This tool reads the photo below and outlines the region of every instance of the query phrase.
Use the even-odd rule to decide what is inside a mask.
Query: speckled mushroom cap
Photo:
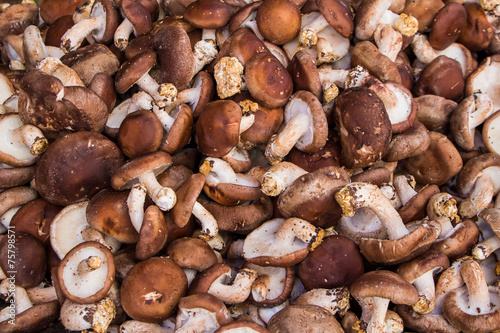
[[[120,69],[117,72],[115,78],[115,88],[118,94],[124,94],[128,90],[141,78],[150,71],[151,68],[155,65],[156,61],[156,53],[152,51],[146,51],[135,56],[121,65]]]
[[[354,29],[354,24],[353,15],[350,7],[348,2],[343,0],[315,0],[316,4],[319,10],[322,14],[326,20],[335,30],[338,33],[343,37],[348,38],[352,36]]]
[[[124,163],[124,157],[117,145],[100,133],[81,131],[58,138],[51,144],[38,163],[35,175],[36,189],[44,199],[52,203],[60,205],[67,205],[89,199],[102,189],[111,186],[111,176]]]
[[[269,0],[263,1],[257,10],[256,21],[259,31],[265,39],[276,45],[281,45],[287,43],[297,36],[299,32],[301,24],[301,15],[300,8],[293,1],[287,0]]]
[[[300,50],[295,53],[292,59],[291,59],[287,68],[292,78],[295,90],[306,90],[311,92],[320,100],[322,100],[323,91],[321,83],[320,77],[315,58],[311,53],[305,50]]]
[[[234,11],[232,6],[223,1],[213,0],[196,0],[189,4],[183,14],[184,19],[192,25],[198,28],[207,29],[214,29],[221,28],[227,25]]]
[[[443,253],[438,251],[434,251],[430,250],[419,256],[409,261],[400,264],[397,269],[397,273],[403,277],[406,280],[411,283],[419,277],[424,274],[430,271],[435,271],[436,274],[444,270],[450,266],[450,262],[447,256]]]
[[[366,167],[374,163],[384,155],[389,145],[392,133],[390,120],[380,99],[374,92],[367,88],[351,88],[343,91],[336,99],[334,110],[336,123],[340,134],[342,147],[341,158],[342,165],[348,168]]]
[[[135,36],[140,36],[146,34],[151,30],[153,17],[151,17],[150,12],[140,1],[134,0],[121,0],[118,4],[119,9],[123,17],[129,20],[133,27]]]
[[[437,12],[432,21],[431,31],[429,34],[429,42],[432,47],[438,50],[443,50],[458,39],[463,28],[465,27],[467,19],[467,13],[463,5],[457,2],[447,2],[444,7],[443,7]]]

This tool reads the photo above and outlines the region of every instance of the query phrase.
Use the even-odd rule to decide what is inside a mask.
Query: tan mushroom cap
[[[399,72],[397,64],[384,55],[381,54],[376,45],[369,41],[360,41],[353,46],[351,53],[351,66],[361,66],[367,70],[382,82],[391,81],[398,83],[402,83],[401,75]]]
[[[122,306],[126,313],[135,320],[158,323],[168,318],[172,313],[187,290],[187,279],[185,274],[181,268],[170,259],[163,257],[153,257],[138,263],[133,267],[125,277],[121,286],[121,298]]]
[[[159,151],[154,153],[148,154],[128,161],[119,168],[113,175],[111,181],[112,187],[116,190],[122,190],[130,188],[136,183],[139,176],[147,172],[152,171],[157,175],[166,170],[172,163],[172,159],[171,155],[165,152]]]
[[[430,250],[419,256],[408,261],[404,262],[399,265],[396,272],[406,280],[411,283],[419,277],[430,271],[434,271],[438,273],[444,270],[449,267],[450,263],[449,259],[444,253]]]
[[[183,147],[187,145],[191,139],[193,125],[194,119],[193,121],[194,113],[187,104],[180,104],[170,115],[175,115],[175,121],[170,128],[167,134],[163,138],[160,149],[168,153],[172,154],[179,150]]]
[[[480,235],[480,230],[476,223],[473,220],[467,219],[457,225],[453,233],[444,239],[438,239],[431,245],[430,249],[442,252],[448,256],[450,260],[454,260],[467,254],[473,245],[477,243]]]
[[[218,262],[217,256],[208,243],[200,238],[192,237],[183,237],[175,240],[170,243],[167,250],[168,256],[178,264],[182,268],[194,269],[201,272],[205,270]]]
[[[388,148],[383,158],[384,161],[391,162],[402,160],[411,156],[416,156],[426,151],[431,142],[428,129],[420,121],[416,119],[413,123],[411,127],[404,131],[393,135]]]
[[[20,186],[25,184],[32,180],[34,176],[35,170],[35,166],[19,167],[11,168],[13,167],[0,167],[0,188],[6,188]]]
[[[272,332],[320,333],[328,332],[333,333],[340,333],[345,331],[333,315],[324,308],[314,305],[289,305],[281,310],[272,317],[268,323],[268,329]]]

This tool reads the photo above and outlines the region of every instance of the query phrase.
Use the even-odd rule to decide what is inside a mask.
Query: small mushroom
[[[158,3],[151,1],[146,1],[127,0],[118,2],[118,7],[123,19],[114,32],[114,45],[123,52],[126,49],[129,43],[129,39],[132,32],[136,38],[137,37],[147,34],[151,30],[153,21],[152,15],[154,11],[158,11]]]
[[[490,256],[496,249],[500,248],[500,239],[497,234],[498,230],[498,222],[500,222],[500,209],[496,208],[486,208],[479,212],[478,216],[486,222],[490,227],[493,232],[493,235],[476,244],[472,248],[472,255],[474,259],[479,260],[483,260]]]
[[[300,29],[301,14],[300,9],[293,1],[287,0],[273,0],[269,1],[263,1],[256,11],[257,11],[255,20],[259,31],[266,40],[276,45],[281,45],[286,43],[296,37]]]
[[[175,331],[182,333],[194,332],[200,330],[200,329],[214,331],[226,324],[232,322],[231,314],[229,312],[224,303],[215,296],[207,293],[201,293],[183,297],[179,300],[178,311],[176,318]]]

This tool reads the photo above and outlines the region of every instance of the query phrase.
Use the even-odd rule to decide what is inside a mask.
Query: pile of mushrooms
[[[496,0],[90,0],[11,0],[0,5],[0,332],[186,332],[195,333],[248,332],[444,332],[500,332],[500,2]]]

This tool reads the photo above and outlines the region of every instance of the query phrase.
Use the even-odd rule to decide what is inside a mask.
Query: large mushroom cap
[[[42,197],[53,204],[65,205],[89,199],[103,188],[110,187],[111,183],[111,176],[123,163],[123,156],[117,145],[99,133],[81,131],[58,138],[51,144],[38,163],[35,175],[36,188]]]

